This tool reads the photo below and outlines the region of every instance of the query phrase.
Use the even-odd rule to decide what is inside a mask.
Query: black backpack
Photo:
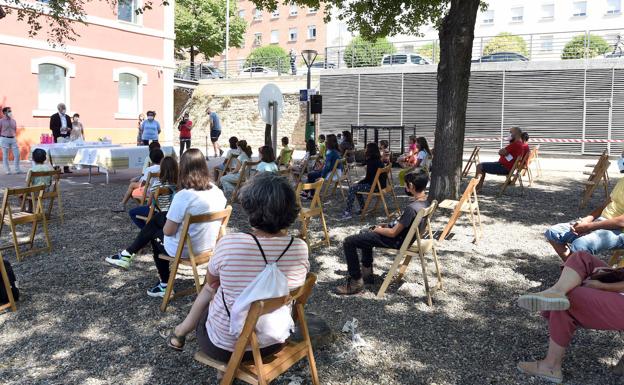
[[[17,288],[15,275],[11,265],[8,261],[3,259],[4,267],[7,273],[14,300],[17,301],[19,300],[19,289]],[[5,286],[3,282],[1,282],[2,277],[0,275],[0,305],[5,304],[9,302],[8,296],[6,292]]]

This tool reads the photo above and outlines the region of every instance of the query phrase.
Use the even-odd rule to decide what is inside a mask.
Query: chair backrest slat
[[[420,227],[423,220],[425,221],[425,225],[424,232],[429,234],[430,237],[432,237],[432,233],[431,228],[430,219],[437,207],[438,203],[435,199],[428,207],[422,209],[418,212],[416,217],[413,221],[408,232],[406,237],[403,242],[400,249],[401,253],[404,253],[412,244],[415,237],[419,247],[422,239],[422,236],[420,231]]]

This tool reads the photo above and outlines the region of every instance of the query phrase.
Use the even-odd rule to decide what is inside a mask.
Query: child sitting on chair
[[[272,147],[268,146],[264,146],[259,148],[260,159],[260,163],[256,167],[256,173],[265,172],[274,172],[274,173],[278,172],[278,167],[275,161],[275,157],[274,152]]]
[[[290,163],[292,158],[293,150],[288,146],[289,144],[289,138],[287,137],[282,137],[281,141],[282,145],[283,146],[277,159],[277,165],[280,166],[284,166],[288,167]]]
[[[156,149],[151,151],[149,155],[152,165],[144,169],[144,172],[142,176],[138,181],[130,183],[126,192],[121,202],[113,210],[113,212],[125,212],[127,203],[131,197],[135,197],[142,196],[144,187],[146,188],[145,184],[150,173],[156,173],[160,172],[160,163],[164,157],[164,155],[161,149]],[[148,188],[152,187],[157,180],[153,179],[147,187]]]
[[[32,159],[34,163],[31,168],[26,179],[27,183],[30,177],[30,172],[40,172],[53,171],[54,169],[50,164],[46,163],[47,157],[46,151],[42,149],[38,148],[33,151],[32,155]],[[46,188],[50,186],[52,182],[52,176],[41,176],[32,178],[31,183],[32,186],[44,184]]]
[[[358,234],[349,236],[344,240],[343,247],[348,269],[349,276],[345,285],[337,286],[336,294],[347,295],[357,294],[364,289],[364,283],[373,283],[373,248],[377,247],[395,249],[400,249],[418,212],[429,205],[425,191],[429,178],[427,173],[410,173],[405,176],[406,188],[406,193],[412,197],[411,203],[405,208],[401,217],[397,220],[387,225],[383,224],[362,231]],[[361,249],[361,267],[357,249]]]

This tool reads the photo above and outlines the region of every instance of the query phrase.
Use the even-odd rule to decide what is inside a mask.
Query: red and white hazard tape
[[[531,138],[529,143],[624,143],[624,139],[566,139],[544,138]],[[502,138],[465,138],[466,141],[475,141],[496,142],[500,142]]]

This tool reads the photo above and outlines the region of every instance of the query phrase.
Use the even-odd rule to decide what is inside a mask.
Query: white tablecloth
[[[64,166],[72,165],[75,157],[79,150],[90,148],[112,148],[121,147],[118,145],[114,145],[110,143],[98,142],[71,142],[67,143],[38,144],[31,146],[31,154],[36,149],[43,149],[47,154],[50,161],[53,165]]]
[[[97,148],[82,148],[78,150],[73,160],[73,164],[77,166],[89,166],[98,167],[103,170],[126,169],[142,169],[144,160],[148,155],[149,148],[146,146],[138,146],[136,147],[119,147]],[[172,146],[163,146],[161,148],[165,155],[174,155],[174,150]]]

